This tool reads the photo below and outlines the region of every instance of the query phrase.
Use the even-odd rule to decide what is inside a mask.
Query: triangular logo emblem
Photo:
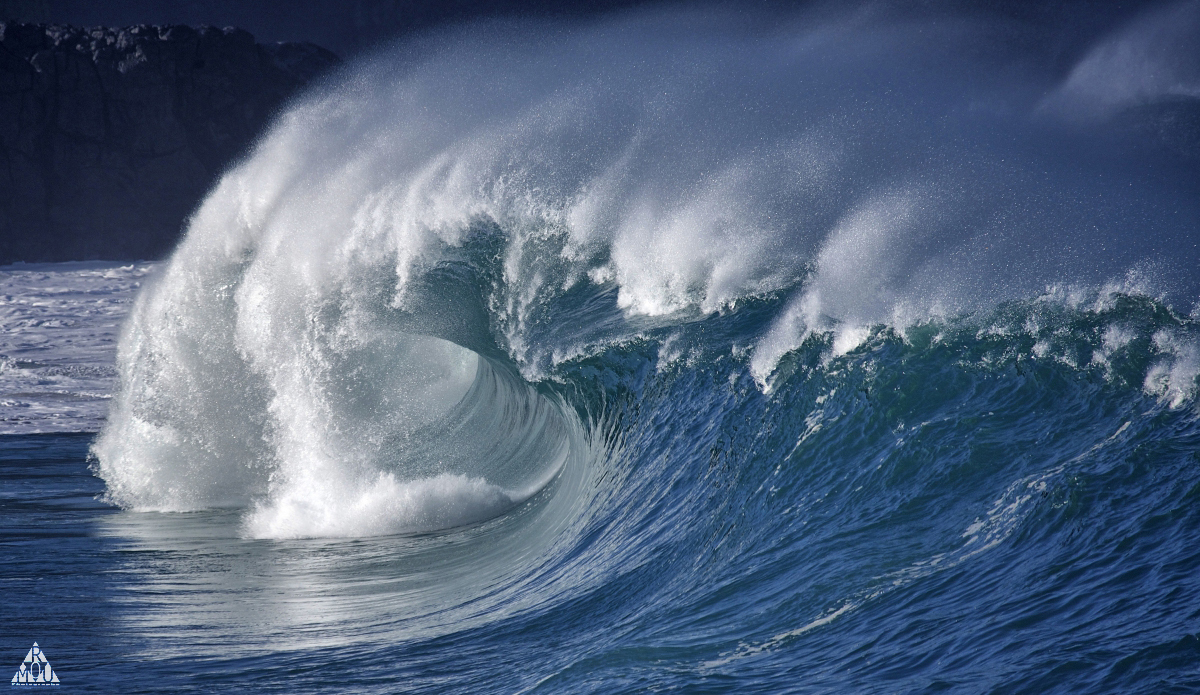
[[[59,680],[57,672],[53,670],[49,662],[37,643],[35,642],[16,672],[11,681],[11,685],[59,685]]]

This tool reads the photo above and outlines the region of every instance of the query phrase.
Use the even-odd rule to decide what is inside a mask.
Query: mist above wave
[[[1044,69],[1022,26],[992,17],[907,18],[861,11],[842,16],[764,17],[719,10],[635,12],[588,24],[479,25],[375,55],[293,105],[243,163],[228,173],[196,213],[185,239],[158,281],[143,293],[122,342],[120,395],[96,452],[113,500],[134,508],[183,509],[256,503],[251,525],[264,535],[388,532],[480,517],[420,510],[452,505],[494,513],[579,448],[574,416],[488,360],[508,362],[529,380],[544,377],[546,364],[646,326],[689,321],[764,295],[782,298],[781,310],[755,344],[751,367],[761,383],[813,331],[837,331],[836,351],[853,347],[871,325],[957,312],[1039,292],[1050,282],[1097,284],[1136,268],[1150,290],[1194,299],[1197,225],[1194,166],[1176,152],[1141,149],[1100,121],[1075,118],[1080,109],[1113,109],[1074,98],[1069,119],[1046,105],[1046,93],[1075,94],[1072,80]],[[583,321],[575,295],[603,307]]]

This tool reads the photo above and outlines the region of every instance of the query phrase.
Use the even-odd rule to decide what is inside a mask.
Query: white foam
[[[920,204],[914,192],[902,191],[880,195],[842,218],[818,253],[813,275],[772,326],[757,346],[751,359],[751,370],[760,387],[769,390],[768,379],[783,355],[799,346],[813,332],[833,333],[832,356],[844,355],[862,344],[869,337],[871,325],[891,322],[907,312],[915,316],[912,307],[917,298],[904,299],[905,269],[904,257],[920,230]],[[934,309],[931,301],[924,315],[928,316]]]
[[[80,262],[49,264],[16,264],[0,267],[0,321],[5,329],[0,334],[0,434],[97,431],[103,425],[116,373],[114,366],[119,328],[141,283],[153,272],[154,264],[145,263]]]
[[[449,473],[408,481],[399,481],[392,473],[379,473],[373,480],[360,484],[345,480],[343,471],[338,471],[327,479],[318,481],[310,479],[288,484],[274,496],[270,502],[254,509],[246,519],[245,525],[249,536],[262,538],[355,537],[429,531],[471,524],[497,516],[519,502],[514,494],[482,479]]]
[[[1146,393],[1157,396],[1172,408],[1178,408],[1195,398],[1197,387],[1197,378],[1200,374],[1200,344],[1177,331],[1161,330],[1152,335],[1153,344],[1162,355],[1150,368],[1146,375],[1143,386]]]

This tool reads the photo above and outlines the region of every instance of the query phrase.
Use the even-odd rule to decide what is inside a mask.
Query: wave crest
[[[512,41],[469,27],[408,51],[383,52],[293,105],[245,161],[226,175],[195,215],[184,241],[160,277],[143,292],[121,343],[121,392],[95,452],[112,500],[135,509],[180,509],[256,504],[250,527],[264,534],[422,528],[484,516],[518,500],[583,445],[576,412],[527,384],[553,378],[555,365],[654,330],[765,303],[775,312],[733,347],[751,351],[751,371],[763,388],[781,359],[814,332],[833,331],[835,355],[854,349],[877,324],[909,324],[1032,296],[1054,281],[1094,286],[1141,263],[1174,292],[1194,291],[1196,206],[1186,187],[1146,180],[1129,159],[1081,158],[1104,135],[1066,120],[1048,123],[1037,96],[1055,83],[1033,56],[1013,53],[1003,27],[974,21],[893,23],[868,16],[764,22],[721,12],[669,12],[621,15],[561,34],[536,25],[511,26]],[[1188,397],[1189,353],[1179,351],[1144,387],[1171,400]]]

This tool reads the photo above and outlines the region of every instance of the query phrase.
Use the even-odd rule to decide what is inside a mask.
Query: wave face
[[[467,689],[670,687],[779,690],[805,672],[807,688],[867,691],[946,687],[1139,690],[1176,681],[1178,660],[1195,651],[1198,425],[1200,201],[1195,153],[1197,3],[1163,7],[1090,39],[1069,66],[1043,30],[988,15],[901,16],[887,9],[777,17],[711,10],[630,13],[593,24],[472,26],[375,55],[294,104],[198,209],[176,254],[140,295],[120,343],[120,390],[93,454],[110,500],[132,511],[184,511],[231,507],[242,538],[401,537],[387,597],[376,596],[368,632],[410,642],[455,632],[455,684]],[[498,677],[482,645],[492,636],[546,669]],[[523,637],[532,630],[557,644],[552,659]]]

